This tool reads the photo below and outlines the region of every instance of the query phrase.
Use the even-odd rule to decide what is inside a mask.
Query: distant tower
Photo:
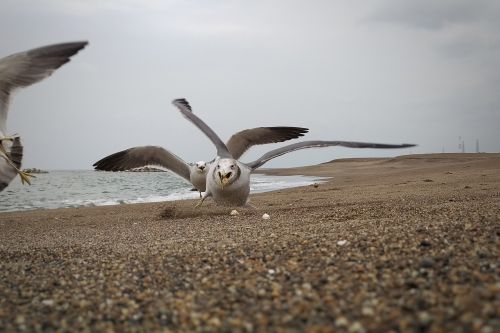
[[[459,152],[462,152],[463,148],[462,147],[462,141],[463,143],[461,136],[459,136],[458,141],[458,148]]]
[[[476,139],[476,153],[479,153],[479,141],[480,140]]]
[[[465,153],[465,143],[463,139],[462,141],[462,145],[461,143],[462,151],[460,152]]]

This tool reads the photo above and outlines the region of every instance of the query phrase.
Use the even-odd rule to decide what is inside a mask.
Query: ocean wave
[[[23,186],[19,183],[14,182],[6,191],[0,193],[0,212],[77,207],[103,206],[194,199],[200,198],[198,192],[190,190],[191,186],[181,179],[169,173],[101,173],[89,171],[54,171],[35,180],[32,186]],[[325,182],[326,178],[299,176],[270,176],[258,174],[251,177],[251,193],[259,193],[293,187],[304,186],[319,182]]]

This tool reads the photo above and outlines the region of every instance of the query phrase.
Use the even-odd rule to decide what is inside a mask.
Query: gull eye
[[[220,169],[220,165],[217,165],[217,169]]]
[[[231,165],[231,169],[234,169],[235,166],[233,165]]]

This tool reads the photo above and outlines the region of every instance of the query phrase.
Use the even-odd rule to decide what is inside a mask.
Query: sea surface
[[[191,191],[192,186],[183,179],[168,172],[99,172],[98,171],[51,171],[46,174],[37,174],[31,186],[21,184],[18,176],[4,191],[0,192],[0,212],[17,211],[71,207],[117,205],[122,204],[156,202],[199,198],[198,192]],[[258,174],[253,174],[251,180],[251,193],[263,192],[292,187],[303,186],[323,181],[322,177],[290,176],[270,176]]]

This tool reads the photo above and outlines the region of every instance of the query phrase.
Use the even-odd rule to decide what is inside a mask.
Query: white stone
[[[341,240],[337,242],[337,245],[342,246],[346,245],[347,244],[347,240]]]
[[[54,300],[50,299],[45,299],[47,300],[43,300],[41,303],[47,306],[53,306],[54,304]]]
[[[230,213],[231,216],[235,216],[239,215],[239,212],[236,210],[232,210]]]
[[[269,216],[266,212],[264,215],[263,213],[262,219],[266,220],[270,219],[270,214]]]

